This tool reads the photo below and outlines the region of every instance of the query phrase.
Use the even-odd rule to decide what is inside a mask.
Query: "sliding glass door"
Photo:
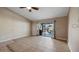
[[[42,35],[48,37],[54,37],[54,24],[46,23],[42,23]]]

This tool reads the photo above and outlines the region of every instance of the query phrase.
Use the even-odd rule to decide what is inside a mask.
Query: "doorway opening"
[[[39,24],[38,28],[38,32],[39,34],[38,35],[47,37],[51,37],[54,38],[54,32],[55,34],[54,28],[54,24],[50,23],[43,23]]]
[[[54,37],[54,24],[46,23],[42,23],[42,36],[50,37]]]

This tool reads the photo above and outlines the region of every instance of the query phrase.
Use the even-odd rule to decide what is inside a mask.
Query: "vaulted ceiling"
[[[16,7],[8,7],[8,9],[9,9],[27,18],[33,21],[38,20],[46,19],[51,18],[60,17],[69,15],[68,14],[69,8],[67,7],[39,7],[38,6],[39,10],[33,10],[32,8],[32,12],[28,12],[30,11],[26,8],[20,9],[22,8]]]

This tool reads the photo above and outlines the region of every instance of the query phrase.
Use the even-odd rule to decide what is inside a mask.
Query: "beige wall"
[[[13,12],[12,12],[6,8],[0,8],[0,42],[3,41],[7,41],[8,40],[17,38],[25,36],[30,36],[31,34],[31,26],[30,28],[31,24],[30,21],[29,21],[23,17]]]
[[[68,17],[59,17],[61,18],[56,18],[56,38],[59,39],[67,40],[68,36]]]
[[[38,35],[37,26],[38,22],[32,22],[32,34],[33,36]]]
[[[42,23],[53,23],[53,20],[56,20],[56,37],[57,39],[61,39],[66,40],[68,36],[68,17],[66,16],[64,17],[52,18],[44,20],[36,21],[32,23],[32,35],[37,35],[38,33],[37,29],[35,28],[37,28],[37,24]]]
[[[74,8],[70,8],[69,19],[69,30],[68,41],[69,47],[71,51],[78,51],[79,53],[79,8],[73,7]]]

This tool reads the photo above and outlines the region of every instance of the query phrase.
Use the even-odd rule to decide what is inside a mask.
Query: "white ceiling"
[[[29,12],[27,8],[21,9],[17,7],[8,7],[8,9],[9,9],[27,18],[33,21],[38,20],[46,19],[51,18],[65,16],[67,16],[69,9],[68,7],[39,7],[39,8],[38,12],[37,10],[33,10],[32,8],[32,12]]]

